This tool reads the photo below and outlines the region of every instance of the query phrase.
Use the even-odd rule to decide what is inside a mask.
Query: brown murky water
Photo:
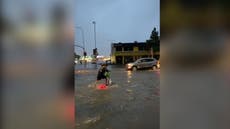
[[[94,66],[90,65],[85,67],[76,65],[75,83],[76,123],[76,129],[159,129],[159,100],[160,72],[158,71],[146,70],[133,72],[129,71],[125,71],[124,67],[110,66],[109,68],[111,71],[112,85],[106,90],[99,90],[95,88],[94,83],[96,78],[97,70]]]

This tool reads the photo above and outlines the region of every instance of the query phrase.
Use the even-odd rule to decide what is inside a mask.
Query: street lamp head
[[[94,21],[91,23],[96,24],[96,22]]]

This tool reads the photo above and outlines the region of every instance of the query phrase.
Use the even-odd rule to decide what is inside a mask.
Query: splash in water
[[[98,90],[107,90],[108,88],[109,87],[104,84],[99,84],[97,87]]]

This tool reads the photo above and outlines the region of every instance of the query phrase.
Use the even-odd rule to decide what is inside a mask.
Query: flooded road
[[[76,129],[159,129],[159,104],[160,99],[159,96],[160,76],[160,71],[146,70],[133,72],[129,71],[125,71],[124,67],[120,66],[109,66],[108,68],[111,72],[112,85],[106,90],[99,90],[95,88],[94,83],[96,79],[97,73],[97,69],[94,65],[90,64],[85,66],[83,65],[75,65],[75,88],[76,118]],[[103,83],[104,81],[100,82]]]

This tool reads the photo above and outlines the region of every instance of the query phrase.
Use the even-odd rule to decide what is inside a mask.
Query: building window
[[[129,46],[128,47],[124,47],[124,51],[133,51],[133,47]]]
[[[144,56],[141,57],[143,58],[148,58],[148,55],[144,55]]]
[[[144,51],[146,49],[142,46],[140,46],[138,47],[139,51]]]
[[[122,51],[122,47],[116,47],[116,51]]]
[[[139,51],[146,51],[147,49],[147,47],[145,46],[140,46],[138,47]]]
[[[128,63],[135,61],[133,60],[133,56],[124,56],[124,62],[125,64]]]

